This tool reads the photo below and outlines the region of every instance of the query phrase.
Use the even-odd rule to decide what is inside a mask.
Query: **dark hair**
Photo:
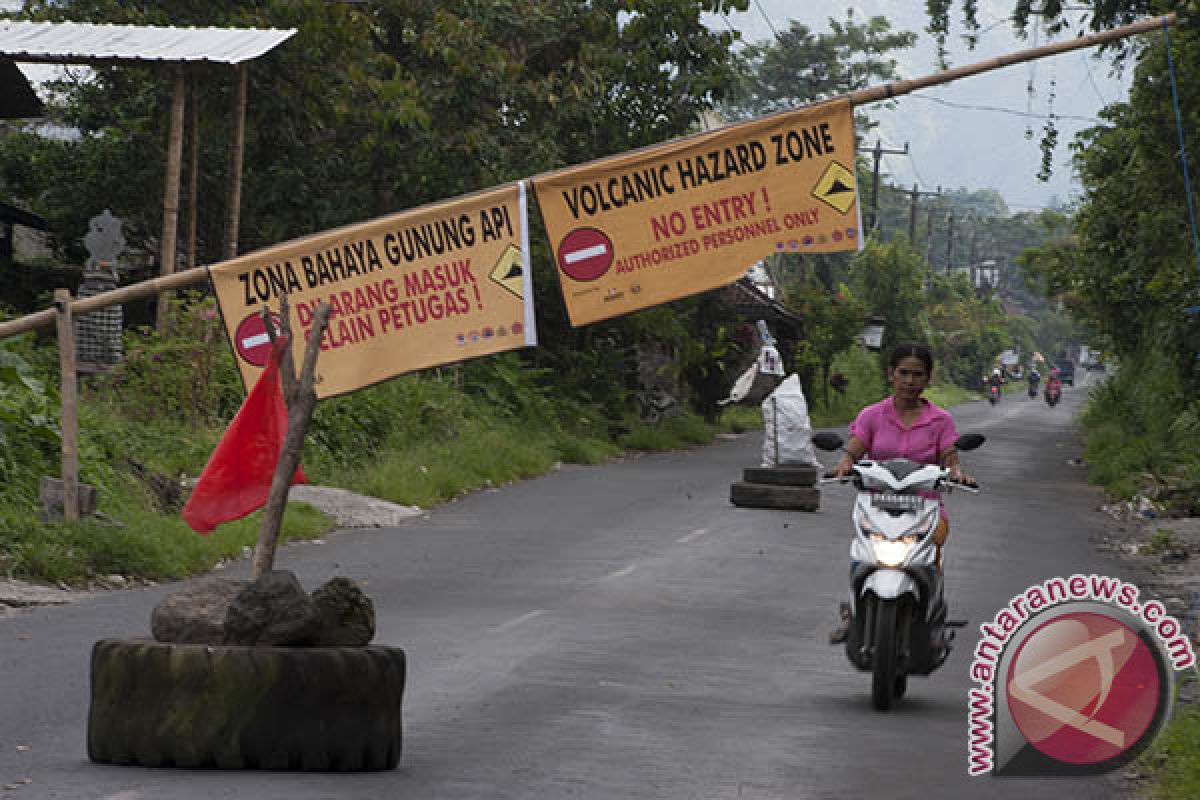
[[[931,376],[933,371],[933,355],[931,350],[928,346],[917,343],[907,342],[896,345],[890,353],[888,364],[889,369],[895,369],[903,358],[914,357],[921,361]]]

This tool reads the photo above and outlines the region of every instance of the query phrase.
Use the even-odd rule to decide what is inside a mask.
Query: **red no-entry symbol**
[[[262,367],[266,365],[271,352],[271,343],[262,316],[257,312],[246,317],[239,323],[235,332],[234,341],[235,348],[240,357],[253,366]],[[281,323],[280,317],[272,312],[271,317],[277,331]]]
[[[577,228],[566,235],[561,242],[558,251],[558,264],[563,273],[575,280],[583,282],[595,280],[605,274],[610,268],[614,258],[614,252],[612,242],[606,234],[594,228]]]

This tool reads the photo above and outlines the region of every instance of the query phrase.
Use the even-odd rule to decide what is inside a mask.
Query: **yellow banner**
[[[731,283],[762,258],[774,252],[820,253],[858,249],[862,238],[855,183],[855,160],[852,106],[841,100],[772,116],[564,170],[534,181],[538,202],[550,238],[571,323],[576,326],[628,313]]]
[[[253,385],[269,354],[269,341],[260,313],[265,306],[278,313],[281,295],[287,293],[291,328],[298,340],[292,354],[299,370],[304,348],[298,336],[307,337],[320,301],[331,303],[332,312],[316,367],[316,392],[319,399],[343,394],[410,371],[537,344],[528,253],[527,202],[523,182],[294,240],[212,266],[210,274],[235,356],[247,386]]]

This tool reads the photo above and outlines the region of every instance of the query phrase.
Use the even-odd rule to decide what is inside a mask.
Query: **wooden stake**
[[[178,68],[175,72],[175,92],[171,99],[171,132],[167,147],[167,184],[163,194],[163,205],[162,250],[159,254],[159,275],[169,275],[175,271],[175,248],[179,234],[179,176],[183,163],[183,99],[188,86],[183,77],[183,70]],[[158,332],[164,335],[167,331],[167,322],[170,318],[170,295],[163,291],[158,297],[158,308],[156,317]]]
[[[234,123],[230,165],[226,234],[224,253],[224,259],[232,259],[237,255],[240,218],[240,203],[245,137],[245,120],[248,92],[248,69],[245,63],[236,65],[236,86],[233,111]]]
[[[68,289],[57,289],[54,293],[54,301],[57,314],[57,333],[60,362],[61,428],[61,476],[63,483],[63,511],[65,520],[70,522],[79,520],[78,486],[77,401],[77,380],[75,342],[70,301],[71,295]]]
[[[305,436],[317,400],[314,388],[315,369],[321,338],[327,326],[332,307],[323,301],[317,309],[308,341],[298,387],[288,411],[288,427],[283,448],[273,478],[253,562],[253,577],[257,578],[272,569],[288,495],[293,477],[299,464]],[[292,358],[291,341],[284,356],[286,361]]]

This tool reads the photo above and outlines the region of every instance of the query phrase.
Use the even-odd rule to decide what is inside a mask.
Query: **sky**
[[[1097,60],[1095,47],[1000,69],[918,92],[949,103],[1002,108],[1024,113],[1047,114],[1052,79],[1056,85],[1053,109],[1060,117],[1053,178],[1045,184],[1036,178],[1041,165],[1040,139],[1045,120],[1008,113],[951,107],[911,95],[897,99],[893,111],[877,104],[864,109],[880,125],[866,141],[872,148],[878,135],[885,148],[902,149],[907,141],[911,156],[885,155],[882,170],[893,184],[911,188],[915,181],[924,190],[941,188],[997,189],[1015,213],[1067,200],[1080,191],[1070,165],[1069,144],[1079,130],[1095,125],[1097,112],[1108,103],[1127,100],[1131,75],[1113,76],[1108,60]],[[773,38],[772,28],[785,31],[793,18],[815,31],[827,31],[829,17],[841,19],[852,8],[859,23],[876,14],[888,18],[893,29],[919,33],[916,47],[896,53],[901,78],[915,78],[938,72],[936,43],[926,29],[925,3],[917,0],[879,0],[804,2],[797,0],[750,0],[748,11],[728,15],[729,23],[750,42]],[[961,66],[1071,36],[1078,25],[1052,39],[1040,34],[1038,42],[1016,36],[1008,19],[1014,0],[979,0],[980,41],[972,52],[961,39],[964,29],[956,0],[948,46],[950,66]],[[708,14],[705,22],[714,29],[726,29],[724,19]],[[1032,76],[1036,94],[1031,100],[1026,88]],[[1069,12],[1074,20],[1082,18],[1080,12]]]

